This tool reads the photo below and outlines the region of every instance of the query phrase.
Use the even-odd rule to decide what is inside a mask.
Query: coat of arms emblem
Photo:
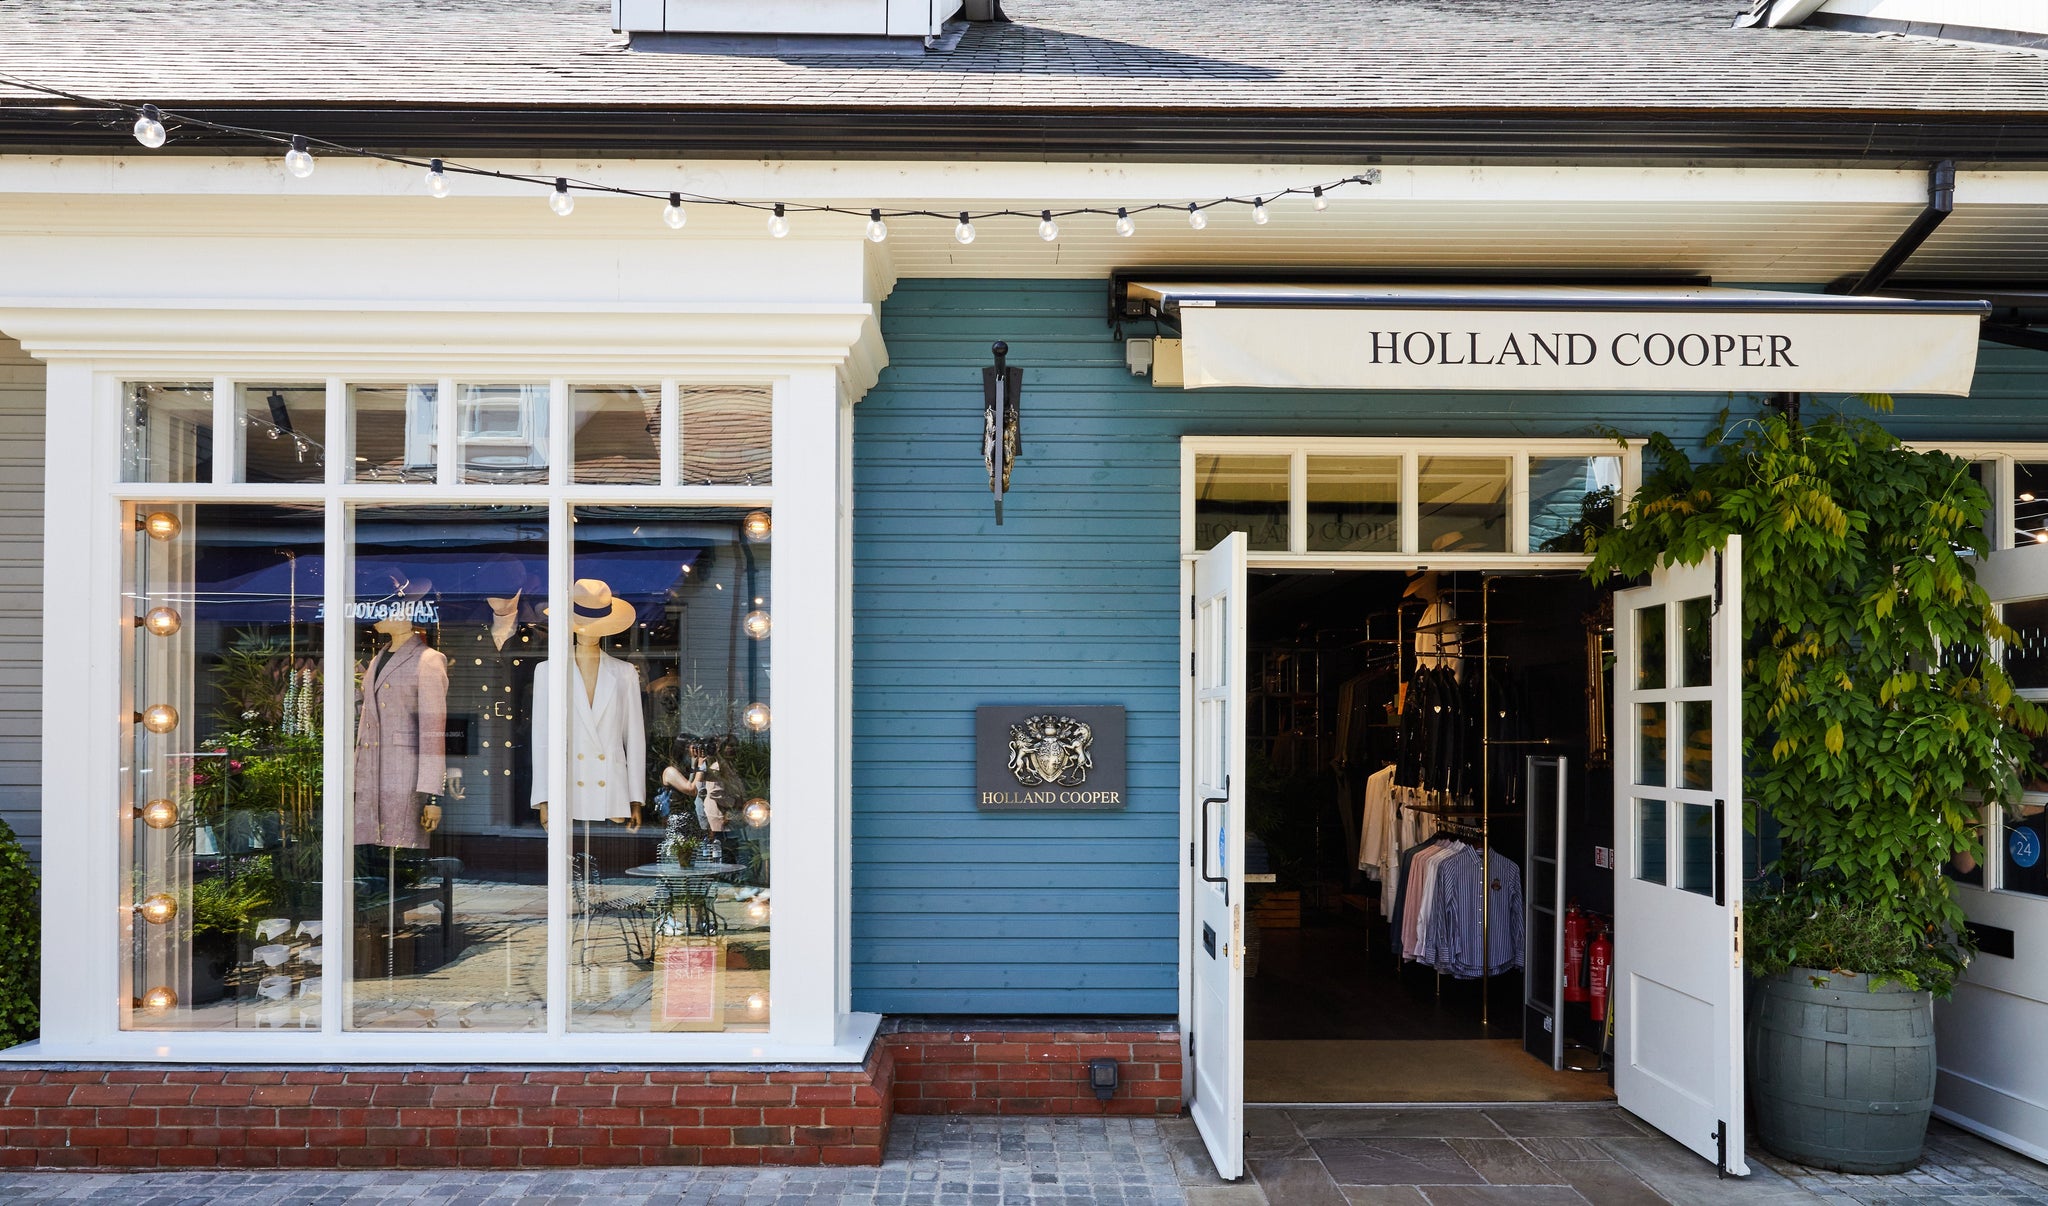
[[[1040,713],[1010,727],[1008,768],[1019,784],[1025,787],[1057,785],[1071,787],[1083,784],[1093,765],[1090,749],[1094,738],[1090,725],[1070,717]]]

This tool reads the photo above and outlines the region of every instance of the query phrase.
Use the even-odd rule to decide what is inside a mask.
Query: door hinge
[[[1189,597],[1189,618],[1192,620],[1196,618],[1196,596],[1192,594]]]
[[[1717,1149],[1717,1177],[1725,1179],[1728,1174],[1728,1124],[1724,1121],[1717,1121],[1715,1136]]]
[[[1196,843],[1191,840],[1188,845],[1189,854],[1188,855],[1188,864],[1191,869],[1194,865],[1195,861]]]
[[[1194,677],[1196,673],[1196,655],[1191,650],[1190,655],[1190,668],[1189,672],[1191,677]]]

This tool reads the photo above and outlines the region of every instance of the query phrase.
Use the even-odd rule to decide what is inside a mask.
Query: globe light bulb
[[[953,234],[957,242],[963,245],[967,245],[975,242],[976,232],[967,212],[962,212],[959,216],[959,221]]]
[[[151,733],[164,734],[176,728],[179,722],[179,714],[175,708],[165,703],[149,706],[142,714],[142,726]]]
[[[177,806],[172,800],[159,798],[147,802],[141,812],[141,818],[149,828],[160,830],[170,828],[176,824],[179,818]]]
[[[750,1013],[757,1014],[764,1013],[768,1006],[768,1000],[765,994],[758,992],[752,992],[746,998],[746,1006]]]
[[[284,158],[285,165],[289,173],[296,178],[305,179],[313,173],[315,165],[307,140],[304,136],[294,135],[291,140],[291,146]]]
[[[1129,216],[1126,208],[1119,207],[1115,224],[1116,233],[1122,237],[1131,237],[1135,230],[1135,224]]]
[[[882,217],[879,208],[871,210],[870,216],[866,226],[866,238],[871,242],[878,244],[883,243],[888,238],[888,228]]]
[[[557,178],[553,192],[549,195],[549,207],[558,216],[567,217],[573,212],[575,201],[569,191],[566,178]]]
[[[780,239],[787,236],[790,228],[785,213],[785,206],[781,203],[776,203],[766,225],[772,237]]]
[[[1318,185],[1313,188],[1313,209],[1319,212],[1324,211],[1328,208],[1328,201],[1324,194],[1324,188]]]
[[[753,732],[761,732],[769,729],[771,718],[770,710],[766,704],[757,702],[748,706],[743,715],[744,724]]]
[[[133,135],[141,145],[150,149],[161,148],[167,140],[167,131],[161,120],[161,113],[154,104],[144,104],[133,126]]]
[[[742,621],[743,630],[749,637],[757,640],[765,638],[770,632],[772,625],[771,616],[767,611],[758,609],[747,612]]]
[[[1042,210],[1041,219],[1038,225],[1038,235],[1043,241],[1050,242],[1055,241],[1059,236],[1060,228],[1053,218],[1050,210]]]
[[[182,621],[178,612],[168,606],[161,606],[149,610],[144,617],[144,627],[153,635],[164,637],[175,634],[181,627]]]
[[[685,226],[687,219],[687,215],[682,205],[680,194],[671,193],[663,213],[663,221],[670,229],[679,230]]]
[[[147,516],[144,522],[144,529],[151,538],[160,541],[167,541],[179,536],[183,526],[176,516],[166,512],[153,512]]]
[[[142,998],[143,1008],[152,1013],[160,1014],[175,1008],[178,1003],[178,997],[175,991],[167,986],[158,986],[147,991]]]
[[[747,914],[752,921],[764,921],[768,918],[770,911],[770,905],[766,902],[757,899],[748,903],[747,908]]]
[[[743,815],[750,826],[756,828],[764,827],[772,814],[769,803],[765,798],[755,797],[746,802],[743,809]]]
[[[430,160],[430,166],[425,178],[426,187],[431,196],[438,198],[446,197],[449,193],[450,187],[443,170],[443,161],[438,158]]]
[[[758,543],[768,539],[772,531],[772,519],[767,511],[754,511],[747,514],[742,521],[742,529],[747,539]]]
[[[1266,225],[1270,219],[1263,198],[1256,198],[1252,212],[1252,220],[1255,225]]]
[[[165,924],[175,917],[178,910],[176,898],[163,892],[148,897],[140,904],[138,911],[145,921],[157,925]]]
[[[1188,221],[1191,228],[1199,231],[1207,228],[1208,219],[1196,203],[1190,203],[1188,207]]]

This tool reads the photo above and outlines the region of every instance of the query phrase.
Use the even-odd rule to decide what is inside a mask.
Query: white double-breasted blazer
[[[630,816],[632,802],[645,800],[646,729],[637,667],[607,654],[600,654],[595,698],[585,691],[580,673],[572,667],[568,676],[573,735],[569,750],[569,817],[573,820],[621,820]],[[549,802],[548,756],[552,747],[547,704],[552,690],[552,662],[545,659],[535,667],[532,751],[533,805]],[[558,804],[553,815],[563,815]]]

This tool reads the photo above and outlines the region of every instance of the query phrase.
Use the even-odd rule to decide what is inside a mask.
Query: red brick
[[[304,1146],[307,1142],[309,1132],[300,1128],[252,1128],[244,1133],[246,1142],[252,1145],[270,1147]]]
[[[529,1125],[542,1126],[572,1126],[580,1123],[580,1111],[571,1108],[551,1107],[537,1107],[522,1111],[522,1121]]]
[[[675,1090],[674,1099],[677,1105],[696,1106],[729,1105],[733,1103],[734,1087],[729,1085],[678,1085]]]
[[[882,1164],[882,1150],[878,1147],[828,1147],[819,1152],[821,1162],[828,1165],[843,1166],[874,1166]]]
[[[343,1167],[396,1167],[399,1152],[396,1148],[366,1146],[341,1149],[336,1151],[337,1163]]]
[[[527,1077],[528,1083],[544,1085],[583,1085],[586,1081],[587,1073],[576,1071],[540,1071],[529,1073]]]
[[[554,1086],[520,1084],[516,1085],[501,1085],[495,1088],[492,1101],[495,1106],[529,1106],[551,1104],[555,1091]]]
[[[158,1149],[158,1162],[161,1167],[211,1167],[218,1164],[218,1151],[212,1148],[186,1147]]]
[[[194,1105],[209,1106],[227,1106],[240,1107],[249,1105],[254,1092],[250,1086],[224,1085],[204,1085],[196,1087],[192,1098]]]
[[[822,1111],[821,1122],[826,1125],[865,1126],[878,1126],[886,1125],[884,1111],[878,1107],[849,1107],[845,1108],[828,1108]]]
[[[761,1120],[761,1108],[735,1107],[723,1107],[721,1108],[707,1108],[702,1111],[702,1120],[705,1125],[724,1126],[759,1125]]]
[[[146,1084],[136,1086],[130,1102],[137,1106],[181,1106],[190,1103],[194,1090],[192,1086],[176,1084]]]
[[[346,1084],[325,1084],[314,1087],[311,1102],[316,1105],[340,1107],[370,1105],[374,1091],[374,1086]]]
[[[405,1082],[406,1073],[399,1071],[382,1071],[352,1070],[345,1073],[345,1083],[376,1086],[401,1084]]]
[[[515,1166],[517,1161],[517,1148],[484,1147],[463,1149],[460,1154],[462,1167],[494,1167],[498,1168]]]
[[[702,1162],[708,1166],[731,1165],[757,1165],[761,1163],[762,1149],[757,1147],[705,1147],[702,1152]]]
[[[156,1109],[143,1107],[108,1107],[99,1109],[97,1121],[100,1125],[136,1128],[155,1128],[159,1123]]]
[[[769,1125],[804,1126],[818,1125],[821,1121],[821,1111],[819,1107],[787,1106],[783,1107],[767,1107],[762,1110],[763,1123]]]
[[[375,1087],[371,1105],[378,1107],[421,1107],[433,1104],[435,1088],[430,1085],[380,1085]]]
[[[490,1129],[490,1142],[493,1146],[520,1148],[546,1143],[548,1139],[548,1132],[545,1128],[528,1126],[494,1128]]]
[[[367,1130],[366,1144],[371,1147],[401,1147],[406,1148],[423,1146],[427,1141],[427,1136],[423,1132],[413,1128],[403,1127],[372,1127]]]
[[[10,1093],[8,1105],[12,1106],[29,1107],[46,1107],[66,1105],[78,1088],[72,1085],[58,1084],[16,1086]]]
[[[173,1069],[166,1073],[166,1083],[199,1085],[220,1084],[224,1081],[225,1072],[221,1070]]]
[[[644,1118],[640,1109],[617,1107],[602,1107],[580,1110],[580,1123],[585,1126],[616,1127],[634,1126],[640,1124]]]
[[[311,1104],[317,1086],[305,1085],[278,1084],[257,1087],[251,1097],[251,1105],[270,1107],[304,1107]]]
[[[617,1090],[615,1086],[605,1085],[584,1085],[578,1086],[566,1085],[556,1089],[555,1104],[562,1106],[585,1107],[605,1107],[613,1104]]]
[[[620,1071],[586,1073],[586,1082],[595,1085],[646,1085],[649,1073],[643,1071],[634,1072]]]
[[[458,1111],[458,1125],[484,1127],[516,1125],[521,1119],[522,1111],[516,1109],[491,1107],[493,1108],[465,1108]]]
[[[436,1107],[425,1108],[403,1108],[395,1112],[396,1124],[400,1127],[453,1127],[459,1124],[459,1113],[456,1109]]]
[[[696,1147],[707,1146],[726,1146],[732,1143],[731,1127],[678,1127],[672,1129],[670,1142],[676,1145]]]
[[[410,1071],[404,1074],[404,1083],[408,1085],[459,1085],[465,1082],[465,1074],[458,1071]]]
[[[464,1074],[463,1083],[471,1085],[485,1085],[492,1086],[523,1083],[526,1076],[522,1073],[511,1071],[472,1071]]]
[[[338,1148],[361,1147],[367,1145],[367,1129],[358,1127],[310,1128],[307,1133],[308,1141],[311,1146],[321,1148]]]
[[[232,1085],[277,1085],[285,1082],[285,1074],[280,1071],[238,1071],[226,1073],[224,1083]]]
[[[843,1086],[803,1085],[795,1088],[793,1100],[795,1105],[832,1106],[843,1106],[851,1104],[853,1097],[852,1088]]]
[[[622,1086],[617,1089],[614,1100],[618,1106],[670,1106],[675,1103],[677,1089],[668,1085],[643,1084]]]
[[[493,1086],[469,1084],[449,1084],[436,1087],[432,1101],[436,1107],[488,1106],[492,1103],[494,1096]]]
[[[525,1147],[518,1149],[520,1165],[526,1167],[560,1167],[573,1166],[580,1163],[580,1153],[570,1148],[544,1147]]]

